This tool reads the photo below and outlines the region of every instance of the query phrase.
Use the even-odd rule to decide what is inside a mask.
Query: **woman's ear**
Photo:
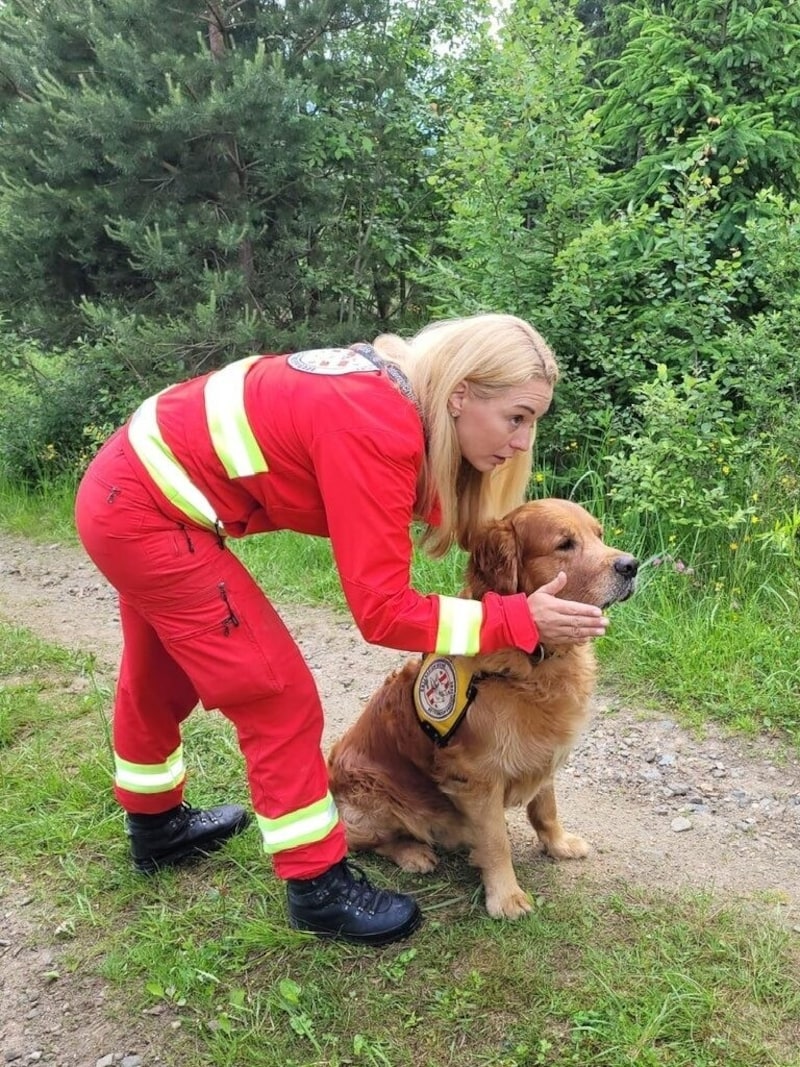
[[[448,398],[448,414],[452,417],[458,417],[462,412],[463,404],[467,394],[467,382],[462,380],[455,388]]]

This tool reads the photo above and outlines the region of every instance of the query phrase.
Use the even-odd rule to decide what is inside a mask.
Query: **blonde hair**
[[[558,368],[552,352],[540,334],[526,321],[510,315],[489,313],[431,323],[406,342],[391,333],[379,336],[373,344],[380,354],[399,365],[409,378],[420,407],[427,440],[427,458],[420,475],[417,500],[419,513],[426,517],[437,503],[441,514],[440,526],[429,525],[422,536],[422,545],[432,557],[442,556],[454,542],[469,551],[475,533],[486,521],[499,517],[523,501],[531,471],[533,436],[529,450],[517,453],[494,472],[478,472],[461,455],[454,423],[447,410],[450,397],[460,383],[466,381],[477,397],[489,398],[509,388],[534,380],[543,380],[553,387],[558,379]]]

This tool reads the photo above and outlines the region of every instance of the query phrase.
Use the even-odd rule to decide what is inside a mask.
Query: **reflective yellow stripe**
[[[185,768],[182,744],[161,764],[137,764],[124,760],[115,753],[115,782],[117,786],[131,792],[142,794],[166,792],[181,785],[185,777]]]
[[[335,828],[339,821],[338,813],[332,796],[329,791],[323,799],[309,806],[276,819],[270,819],[261,815],[256,816],[261,830],[264,850],[270,854],[322,840]]]
[[[191,481],[186,471],[178,461],[165,441],[158,426],[156,410],[158,396],[153,396],[144,402],[133,415],[128,428],[129,441],[155,483],[168,499],[189,518],[201,525],[213,528],[222,533],[222,527],[211,504],[202,492]]]
[[[476,655],[480,647],[480,632],[483,619],[483,610],[480,602],[470,600],[440,596],[439,622],[436,641],[435,652],[442,655]]]
[[[254,362],[263,357],[252,356],[228,365],[208,378],[204,390],[206,413],[212,441],[217,455],[231,478],[268,472],[268,465],[248,422],[244,402],[244,385],[247,372]]]

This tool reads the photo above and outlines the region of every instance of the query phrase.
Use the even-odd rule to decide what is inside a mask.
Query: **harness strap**
[[[413,700],[419,723],[423,730],[437,746],[443,747],[447,745],[463,721],[478,692],[479,684],[486,679],[508,677],[508,672],[473,672],[462,662],[454,662],[451,657],[431,653],[423,655],[413,688]],[[531,665],[536,666],[549,656],[547,652],[540,643],[528,657]]]

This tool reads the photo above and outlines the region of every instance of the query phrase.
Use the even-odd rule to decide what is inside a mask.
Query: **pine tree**
[[[407,265],[418,253],[429,195],[424,148],[431,136],[424,71],[429,67],[435,24],[432,2],[413,13],[389,0],[342,3],[302,0],[279,5],[261,0],[175,0],[167,6],[158,0],[9,0],[0,12],[0,305],[15,325],[50,342],[68,342],[80,334],[114,337],[120,346],[169,350],[167,360],[193,369],[251,347],[283,343],[290,333],[317,341],[358,329],[360,320],[383,323],[408,302]]]

